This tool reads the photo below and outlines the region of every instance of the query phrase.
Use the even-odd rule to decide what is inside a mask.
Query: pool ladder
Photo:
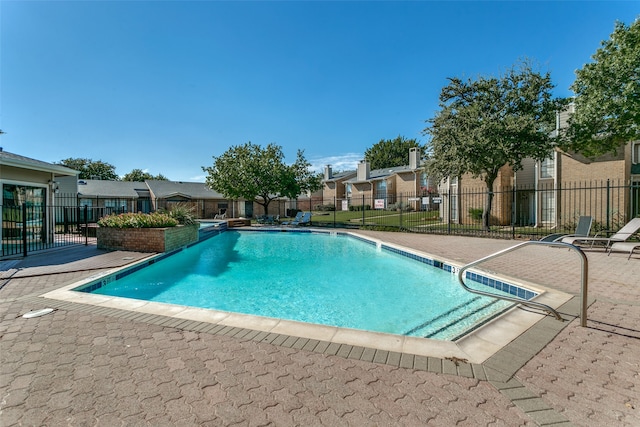
[[[467,286],[464,281],[465,273],[468,269],[489,260],[517,250],[525,246],[534,245],[542,245],[554,247],[565,247],[578,253],[581,258],[581,308],[580,312],[581,326],[585,328],[587,317],[588,267],[588,261],[586,256],[579,247],[566,243],[558,242],[526,241],[477,260],[471,263],[465,265],[458,270],[458,279],[462,287],[467,291],[472,293],[504,300],[522,304],[522,305],[535,307],[551,313],[560,321],[565,321],[556,310],[549,306],[538,302],[525,300],[520,298],[508,296],[497,295],[493,293],[473,289]]]

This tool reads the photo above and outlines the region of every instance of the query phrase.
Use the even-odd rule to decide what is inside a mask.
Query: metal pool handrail
[[[525,305],[537,307],[552,313],[557,319],[563,321],[559,313],[554,309],[547,305],[533,301],[529,301],[508,296],[503,296],[470,288],[464,283],[464,272],[470,268],[490,259],[496,258],[507,253],[512,252],[524,246],[533,245],[540,245],[560,247],[565,247],[578,253],[581,258],[581,305],[580,318],[582,327],[586,327],[587,312],[588,274],[588,260],[582,250],[578,247],[567,243],[558,242],[526,241],[512,247],[497,252],[477,260],[460,268],[458,272],[458,279],[462,287],[469,292],[477,294],[518,303]]]

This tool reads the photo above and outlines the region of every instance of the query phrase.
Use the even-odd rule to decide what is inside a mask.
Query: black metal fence
[[[47,206],[42,204],[24,203],[18,206],[0,206],[0,211],[2,212],[1,249],[0,256],[27,256],[28,253],[52,248],[78,244],[87,244],[95,238],[96,221],[103,216],[114,212],[113,209],[101,207],[78,206],[75,202],[75,198],[67,198],[62,204]]]
[[[436,193],[366,196],[325,199],[318,197],[289,201],[275,200],[268,212],[282,217],[293,216],[299,210],[313,212],[312,225],[318,227],[363,228],[421,233],[449,234],[518,239],[537,239],[551,233],[573,233],[580,216],[593,217],[592,234],[618,230],[632,218],[640,215],[640,182],[604,182],[576,182],[554,186],[548,185],[508,187],[492,193],[492,204],[489,229],[483,228],[482,215],[487,199],[487,191],[483,188],[453,190]],[[26,256],[28,252],[75,244],[86,244],[95,238],[96,221],[103,216],[119,212],[118,208],[82,206],[75,194],[65,198],[57,198],[57,204],[53,206],[26,203],[19,206],[0,206],[2,214],[1,256]]]
[[[349,198],[326,200],[298,200],[297,207],[302,210],[311,210],[314,214],[311,222],[315,226],[366,228],[424,233],[465,235],[517,239],[536,239],[552,233],[574,233],[580,215],[593,217],[592,233],[618,230],[632,218],[640,215],[640,182],[619,182],[605,181],[585,183],[576,182],[559,185],[520,186],[504,188],[491,194],[492,201],[488,229],[483,226],[482,216],[487,202],[487,192],[485,188],[471,188],[434,193],[396,195],[392,197],[378,196],[356,196]]]

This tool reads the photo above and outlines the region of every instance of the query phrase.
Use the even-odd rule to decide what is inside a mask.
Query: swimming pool
[[[512,306],[506,302],[467,293],[458,285],[449,265],[392,247],[338,233],[228,231],[156,262],[120,273],[115,277],[94,282],[77,289],[86,292],[190,306],[362,330],[449,340],[459,337]],[[479,286],[529,299],[535,296],[533,291],[471,272],[470,278]]]

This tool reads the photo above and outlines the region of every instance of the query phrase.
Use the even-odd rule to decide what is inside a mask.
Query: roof
[[[78,193],[80,196],[91,197],[100,197],[123,198],[128,199],[148,196],[148,190],[144,182],[117,181],[105,180],[93,180],[83,179],[78,181]]]
[[[144,197],[150,197],[151,192],[155,198],[164,199],[179,196],[189,199],[224,199],[224,196],[208,188],[205,183],[164,181],[160,180],[150,180],[143,182],[80,179],[78,182],[78,192],[80,196],[87,197],[104,197],[128,199],[132,199]]]
[[[206,183],[198,182],[184,182],[174,181],[148,180],[145,183],[151,192],[156,198],[163,199],[175,196],[181,196],[196,199],[226,199],[223,195],[207,187]]]
[[[32,170],[36,171],[52,173],[56,176],[77,176],[80,172],[74,170],[62,165],[58,165],[30,158],[5,151],[0,148],[0,165],[3,165]]]
[[[333,173],[331,178],[322,181],[326,182],[332,182],[341,180],[346,178],[350,176],[354,176],[358,173],[354,170],[349,170],[351,171],[345,171],[341,172]]]
[[[388,168],[384,168],[372,170],[369,173],[369,178],[365,180],[358,180],[357,176],[344,182],[348,183],[353,183],[368,182],[376,180],[380,180],[392,175],[400,173],[412,172],[416,170],[409,168],[408,164],[407,165]]]

